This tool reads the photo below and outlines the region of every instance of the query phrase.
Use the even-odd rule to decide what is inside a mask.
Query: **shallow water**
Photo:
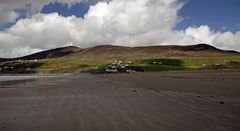
[[[45,77],[47,76],[33,75],[1,75],[0,78],[0,82],[5,81],[21,80],[34,79],[36,79]]]
[[[28,75],[26,74],[20,75],[16,74],[18,75],[0,75],[0,88],[9,88],[26,87],[33,87],[38,83],[42,83],[43,81],[52,80],[52,79],[61,77],[63,75]]]

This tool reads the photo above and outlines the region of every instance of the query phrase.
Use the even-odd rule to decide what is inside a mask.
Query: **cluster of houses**
[[[164,63],[160,61],[153,61],[152,64],[158,65],[162,65]]]
[[[2,63],[0,65],[0,73],[3,72],[16,72],[14,71],[21,72],[33,72],[36,70],[30,66],[30,67],[24,65],[25,62],[38,62],[38,60],[36,59],[34,60],[19,60],[10,62]]]
[[[139,66],[131,66],[132,62],[130,61],[126,61],[128,62],[123,61],[119,60],[121,61],[112,61],[110,65],[109,63],[105,68],[105,72],[110,73],[122,73],[127,72],[125,73],[138,72],[144,72],[144,68]]]

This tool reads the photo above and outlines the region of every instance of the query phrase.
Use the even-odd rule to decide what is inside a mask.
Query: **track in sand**
[[[105,75],[96,75],[84,74],[69,76],[65,76],[61,78],[37,80],[34,83],[25,85],[21,88],[5,88],[0,88],[0,130],[3,131],[99,131],[155,131],[168,130],[172,131],[187,130],[201,131],[209,130],[213,131],[230,130],[240,130],[240,98],[239,93],[228,93],[224,94],[224,87],[212,87],[214,84],[209,85],[206,81],[211,80],[212,82],[222,82],[224,86],[229,86],[230,91],[240,91],[234,84],[240,84],[239,77],[239,73],[226,73],[227,75],[223,76],[216,73],[208,74],[200,74],[196,73],[190,74],[177,74],[171,73],[169,74],[127,74]],[[183,82],[182,78],[187,82],[194,82],[188,86],[199,85],[206,91],[191,89],[195,87],[185,87],[187,84]],[[223,90],[215,92],[208,90],[210,86],[214,90]],[[173,82],[176,82],[175,86],[179,86],[179,88],[171,87]],[[149,84],[141,84],[142,81],[144,83],[149,82]],[[163,85],[168,88],[162,87]],[[216,85],[222,84],[218,83]]]

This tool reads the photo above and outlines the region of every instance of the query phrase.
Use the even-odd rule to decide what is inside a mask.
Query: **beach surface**
[[[89,74],[67,75],[52,77],[38,77],[22,79],[16,79],[2,78],[0,81],[0,131],[167,131],[184,131],[188,130],[199,131],[240,131],[240,72],[210,72],[212,73],[203,72],[187,73],[173,72],[167,73],[144,73],[122,74],[99,74],[95,75]]]

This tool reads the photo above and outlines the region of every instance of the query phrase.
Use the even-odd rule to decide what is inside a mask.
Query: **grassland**
[[[37,61],[24,61],[18,62],[20,61],[10,62],[0,64],[1,73],[75,73],[80,72],[85,70],[101,68],[105,66],[106,64],[106,62],[101,61],[97,61],[83,60],[75,58],[60,58],[56,59],[49,59]]]
[[[86,70],[88,70],[92,68],[100,68],[104,67],[107,63],[103,61],[97,61],[83,60],[75,58],[61,58],[59,59],[44,60],[40,62],[44,64],[38,68],[37,71],[37,72],[48,73],[58,73],[65,72],[63,73],[70,72],[80,72]]]
[[[236,70],[240,70],[240,56],[224,56],[222,57],[196,57],[174,58],[164,58],[146,59],[133,61],[131,66],[140,66],[144,68],[144,71],[149,72],[175,71],[183,71],[206,70],[223,70],[227,69],[232,70],[232,69]],[[43,60],[37,61],[11,62],[5,63],[0,64],[0,73],[76,73],[84,71],[93,70],[103,69],[110,62],[106,61],[87,60],[71,57],[64,57],[66,58],[50,59]]]
[[[225,56],[221,57],[197,57],[177,58],[163,58],[155,59],[139,60],[132,64],[135,66],[143,66],[145,71],[150,72],[169,71],[173,71],[192,70],[215,70],[234,69],[240,69],[240,56]]]

